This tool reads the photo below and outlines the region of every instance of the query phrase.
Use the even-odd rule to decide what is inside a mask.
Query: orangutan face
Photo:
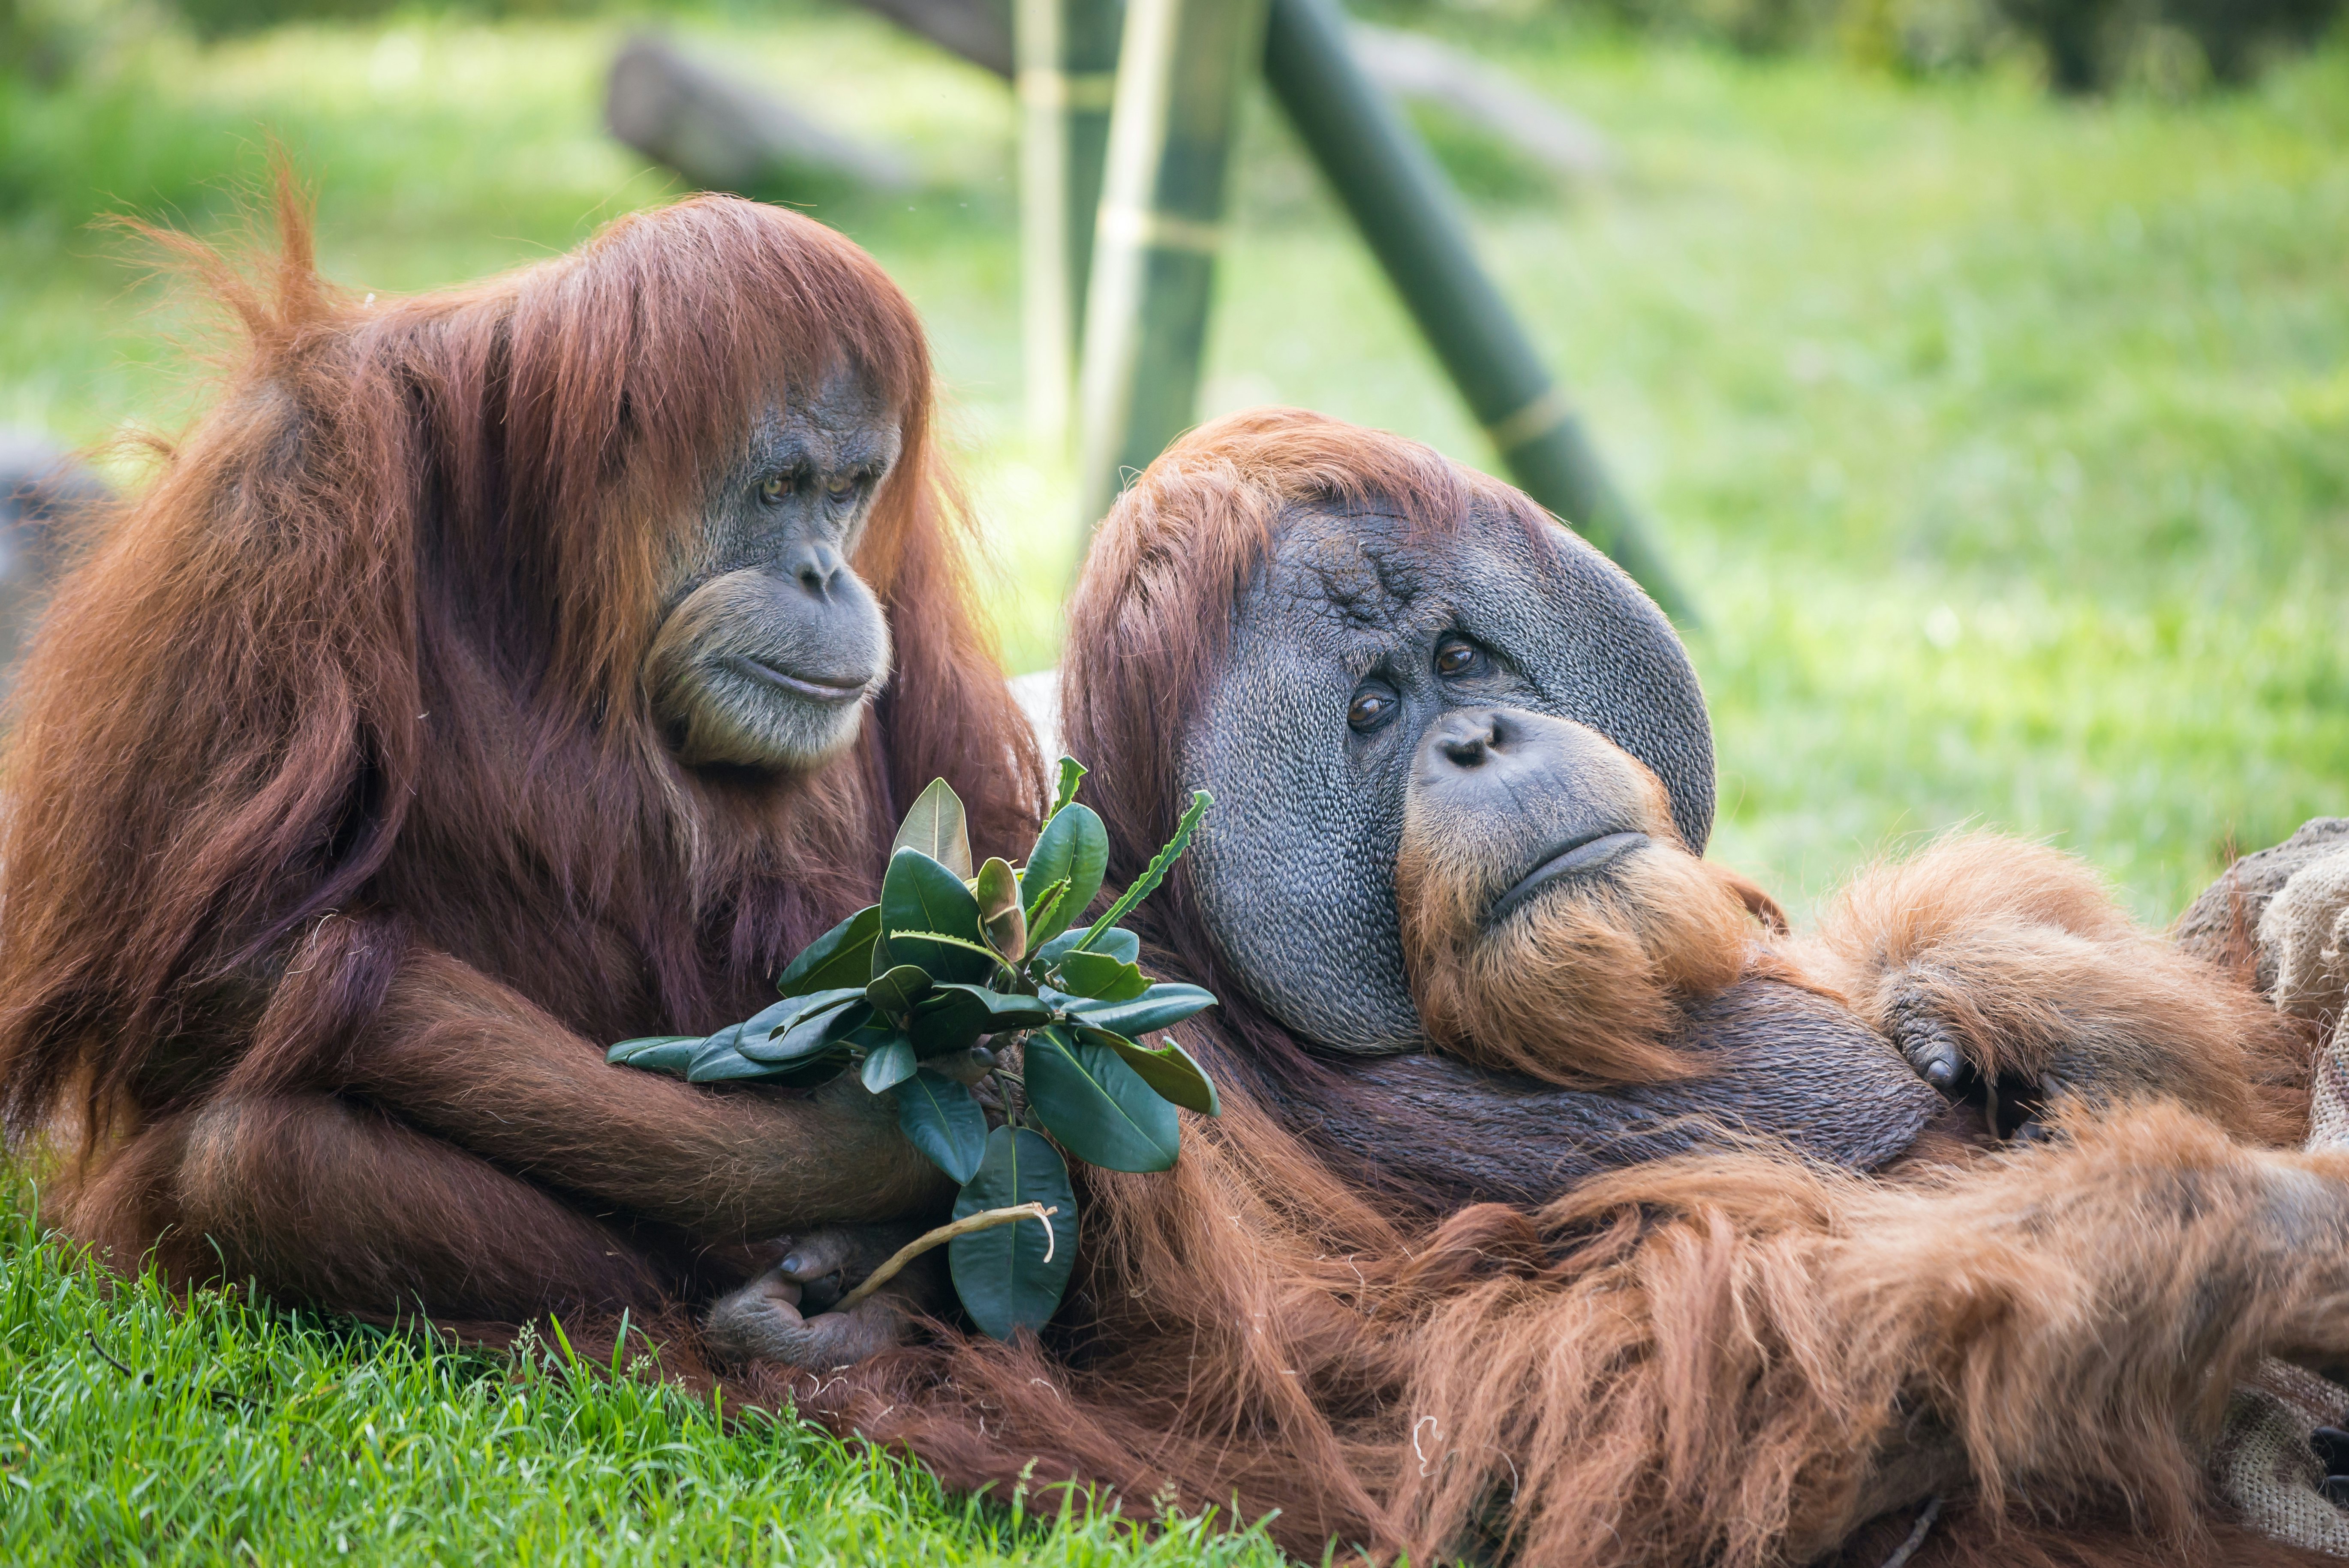
[[[1433,537],[1379,511],[1292,513],[1237,607],[1225,671],[1186,751],[1183,788],[1209,787],[1218,801],[1194,849],[1193,882],[1224,954],[1268,1011],[1322,1047],[1366,1054],[1441,1047],[1475,1058],[1563,1078],[1612,1076],[1606,1061],[1560,1065],[1557,1024],[1590,1008],[1648,997],[1653,1029],[1669,1030],[1671,990],[1702,991],[1734,977],[1751,923],[1736,896],[1698,859],[1713,807],[1709,727],[1692,670],[1662,614],[1605,559],[1563,530],[1500,514],[1468,516]],[[1522,1021],[1539,1041],[1509,1042],[1507,1020]]]
[[[731,766],[777,771],[810,769],[845,749],[891,670],[891,641],[881,606],[851,564],[881,484],[898,459],[901,437],[895,414],[864,378],[845,369],[835,372],[812,397],[767,411],[754,430],[743,459],[721,478],[711,495],[701,532],[679,563],[647,664],[656,713],[680,759],[689,767]]]

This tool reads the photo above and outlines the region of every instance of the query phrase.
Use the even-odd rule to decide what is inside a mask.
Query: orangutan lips
[[[1651,843],[1648,834],[1637,831],[1617,831],[1593,834],[1569,842],[1537,867],[1494,903],[1487,922],[1500,922],[1551,882],[1597,872],[1624,855]]]

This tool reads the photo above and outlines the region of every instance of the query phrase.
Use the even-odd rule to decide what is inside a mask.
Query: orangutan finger
[[[779,1266],[781,1274],[804,1284],[840,1271],[847,1264],[855,1249],[853,1233],[846,1227],[830,1227],[798,1235]]]

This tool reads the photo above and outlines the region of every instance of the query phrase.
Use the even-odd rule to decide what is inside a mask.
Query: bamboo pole
[[[1109,127],[1123,10],[1122,0],[1016,0],[1013,34],[1016,89],[1021,110],[1020,150],[1024,369],[1030,434],[1048,441],[1066,441]]]
[[[1268,84],[1514,478],[1527,493],[1610,555],[1678,621],[1693,621],[1693,605],[1674,580],[1642,519],[1611,481],[1575,408],[1549,373],[1471,246],[1464,213],[1433,156],[1351,56],[1336,0],[1270,0],[1263,60]]]
[[[1079,479],[1083,521],[1089,526],[1104,513],[1121,488],[1123,471],[1141,469],[1194,419],[1216,253],[1222,241],[1227,166],[1242,88],[1262,57],[1263,0],[1128,0],[1084,319],[1079,384]]]

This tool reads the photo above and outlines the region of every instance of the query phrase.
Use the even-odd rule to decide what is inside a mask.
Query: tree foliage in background
[[[2315,43],[2340,16],[2344,0],[1554,0],[1568,7],[1587,5],[1630,26],[1705,37],[1753,54],[1828,46],[1865,60],[1919,75],[1973,68],[2023,47],[2037,53],[2050,86],[2065,93],[2092,92],[2128,85],[2172,97],[2214,81],[2232,85],[2248,82],[2271,57]]]
[[[1622,26],[1713,40],[1751,54],[1826,47],[1869,63],[1920,76],[1971,69],[2024,49],[2038,56],[2050,86],[2071,94],[2132,86],[2175,97],[2211,82],[2232,85],[2251,81],[2271,58],[2318,41],[2338,20],[2349,0],[1357,0],[1357,9],[1401,17],[1435,7],[1518,12],[1543,7],[1606,18]],[[403,0],[0,0],[0,91],[25,81],[54,85],[121,39],[175,27],[202,40],[299,21],[351,21],[382,15]],[[447,0],[423,7],[492,17],[574,15],[678,9],[678,0]]]

